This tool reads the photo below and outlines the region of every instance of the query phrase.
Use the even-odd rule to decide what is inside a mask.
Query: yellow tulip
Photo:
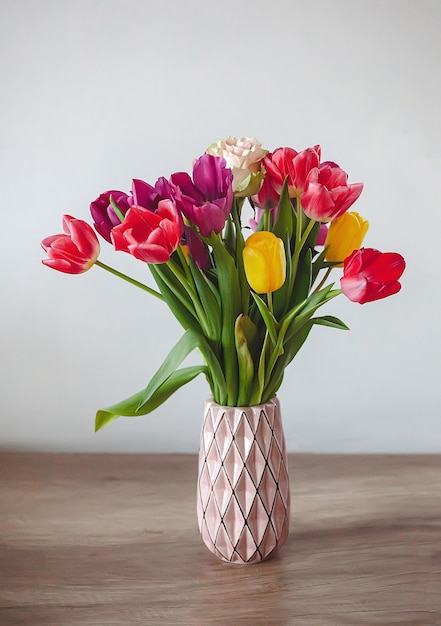
[[[267,231],[260,231],[252,234],[246,241],[243,253],[243,259],[245,272],[248,282],[253,290],[257,293],[268,293],[273,292],[280,288],[285,281],[286,273],[286,259],[283,241],[271,232]]]
[[[361,217],[357,212],[347,212],[331,222],[324,245],[327,247],[326,254],[326,260],[333,262],[341,262],[341,266],[344,260],[355,250],[359,249],[369,226],[369,222]]]

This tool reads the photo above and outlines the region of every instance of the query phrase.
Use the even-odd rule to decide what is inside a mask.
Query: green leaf
[[[156,391],[151,397],[149,401],[139,410],[139,406],[145,390],[139,392],[122,401],[107,408],[98,410],[96,414],[95,427],[95,432],[116,420],[119,416],[132,417],[136,417],[148,414],[163,403],[182,386],[194,379],[199,373],[208,373],[206,366],[201,365],[197,366],[192,366],[175,370],[170,376]]]
[[[146,405],[159,388],[171,375],[187,356],[195,349],[201,345],[202,336],[190,329],[188,329],[172,349],[164,361],[150,381],[143,393],[138,409],[140,409]]]
[[[284,346],[284,353],[277,361],[269,379],[263,391],[262,398],[262,402],[265,402],[270,399],[276,394],[282,383],[285,370],[288,365],[294,358],[305,342],[313,325],[312,320],[304,324],[290,339],[286,339]]]
[[[341,265],[337,262],[326,261],[325,259],[327,248],[323,249],[320,253],[315,259],[312,265],[312,279],[311,284],[314,284],[315,280],[316,280],[318,275],[321,270]]]
[[[312,256],[311,249],[309,248],[302,252],[299,259],[297,271],[293,288],[291,294],[290,308],[295,306],[307,298],[311,288],[312,282],[311,278],[312,272]]]
[[[254,373],[254,363],[249,348],[247,340],[243,321],[246,316],[240,314],[237,319],[235,326],[235,337],[237,356],[238,360],[239,378],[238,407],[247,405],[248,399],[251,389]]]
[[[270,310],[267,305],[260,296],[253,292],[251,292],[253,297],[260,312],[273,344],[277,343],[277,336],[278,330],[280,325],[279,324]]]
[[[262,401],[262,395],[265,383],[265,378],[266,358],[269,335],[266,331],[265,337],[260,356],[257,375],[257,380],[254,381],[253,389],[250,397],[249,402],[250,406],[259,405]]]
[[[219,294],[215,290],[211,282],[206,278],[204,274],[196,265],[193,259],[189,258],[189,265],[190,269],[201,304],[207,315],[206,316],[209,327],[209,338],[215,342],[219,342],[221,335],[221,306]]]
[[[118,206],[113,198],[112,194],[109,199],[112,207],[117,217],[119,218],[120,222],[123,222],[125,218],[124,214]]]
[[[277,290],[273,293],[273,300],[274,312],[278,320],[285,314],[289,307],[289,302],[292,289],[292,267],[291,244],[291,234],[293,233],[286,232],[284,240],[283,237],[286,259],[286,276],[284,284]]]
[[[341,290],[332,290],[332,283],[319,291],[314,293],[298,306],[300,310],[296,316],[292,320],[288,331],[287,332],[287,339],[294,335],[312,316],[316,310],[341,293]]]
[[[196,331],[200,331],[200,324],[195,314],[191,301],[188,297],[187,293],[177,283],[176,278],[174,281],[170,271],[165,264],[157,265],[150,264],[149,268],[156,283],[163,296],[164,300],[173,314],[186,331],[189,327]]]
[[[315,318],[311,320],[314,324],[326,326],[340,329],[345,330],[349,330],[349,327],[342,321],[338,318],[333,316],[323,316]]]
[[[287,177],[286,177],[282,187],[276,217],[272,230],[275,235],[285,241],[287,232],[291,238],[293,232],[294,214],[288,191],[287,181]],[[290,250],[288,254],[291,254]]]

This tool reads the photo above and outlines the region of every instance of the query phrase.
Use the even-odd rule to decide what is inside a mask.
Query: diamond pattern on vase
[[[283,456],[278,444],[274,438],[271,445],[268,457],[268,464],[275,479],[277,482],[279,479],[280,471],[282,463]]]
[[[222,465],[225,472],[228,478],[232,488],[234,489],[239,478],[242,472],[244,465],[242,458],[239,451],[236,446],[237,445],[232,445],[229,449],[224,459]]]
[[[248,517],[257,493],[257,488],[245,466],[242,472],[239,479],[236,484],[234,491],[234,495],[241,509],[244,518]]]
[[[212,551],[220,558],[227,561],[231,561],[233,556],[234,551],[234,547],[231,542],[224,525],[222,523],[219,527],[214,543],[209,544],[205,543],[212,546]]]
[[[256,441],[254,441],[251,447],[250,452],[245,462],[248,471],[253,480],[257,488],[261,480],[264,471],[266,466],[266,460],[261,450]]]
[[[255,435],[245,415],[242,412],[241,418],[234,433],[235,437],[235,444],[240,453],[243,460],[246,460],[249,454],[252,445],[254,441]]]
[[[286,508],[284,503],[279,492],[277,492],[276,495],[274,505],[272,512],[272,518],[274,522],[275,532],[276,530],[276,535],[281,536],[283,527],[286,515]]]
[[[259,496],[254,499],[253,505],[247,518],[247,525],[254,538],[257,546],[261,545],[267,527],[270,522],[270,515],[264,506]]]
[[[212,443],[214,436],[214,432],[215,430],[212,423],[212,416],[210,411],[208,411],[204,422],[204,426],[201,438],[201,445],[204,449],[205,453],[207,453]]]
[[[212,486],[213,492],[219,511],[222,517],[224,515],[230,500],[232,496],[232,492],[230,483],[224,471],[221,469],[215,482]]]
[[[268,554],[271,554],[278,544],[277,538],[272,524],[268,524],[262,542],[261,546],[261,550],[263,550],[262,546],[265,546],[265,549]],[[279,542],[280,546],[283,542]]]
[[[255,563],[267,558],[284,543],[289,533],[290,499],[286,452],[278,398],[274,399],[265,404],[254,407],[222,407],[210,400],[206,403],[199,458],[199,472],[197,506],[198,520],[203,541],[214,554],[226,562]]]
[[[198,484],[198,502],[202,507],[204,511],[205,509],[212,490],[212,482],[209,475],[206,463],[205,462],[200,472]]]
[[[255,435],[256,441],[261,449],[264,456],[267,457],[273,438],[273,431],[269,424],[268,420],[264,412],[261,411]]]
[[[228,419],[221,419],[217,426],[214,437],[215,437],[215,442],[218,448],[220,456],[223,459],[226,455],[230,447],[233,440],[233,433],[228,422]],[[226,418],[227,414],[222,417]]]
[[[235,548],[236,552],[244,562],[248,562],[253,558],[257,551],[257,546],[254,538],[251,532],[247,526],[244,526],[242,533],[237,544]]]
[[[233,546],[236,546],[242,532],[244,525],[244,518],[240,508],[236,499],[233,497],[230,501],[225,514],[222,519],[222,522],[226,529],[228,535]]]
[[[207,506],[205,510],[205,518],[208,531],[212,541],[214,541],[222,518],[219,511],[213,493],[208,502]]]
[[[282,462],[280,469],[279,480],[278,478],[279,484],[282,484],[290,480],[289,479],[287,468],[286,465]],[[281,497],[284,501],[285,507],[289,508],[289,498],[290,492],[284,492],[286,491],[281,489],[280,492]],[[288,500],[287,502],[287,498],[288,496]]]
[[[208,451],[206,455],[206,463],[211,482],[214,482],[221,468],[222,464],[222,459],[217,446],[214,440]]]
[[[268,466],[267,466],[263,474],[261,481],[259,485],[259,493],[267,512],[270,514],[273,508],[275,498],[277,490],[277,483],[272,474]]]

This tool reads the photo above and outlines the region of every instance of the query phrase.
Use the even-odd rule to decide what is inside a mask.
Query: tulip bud
[[[280,288],[285,281],[286,273],[286,259],[283,241],[271,232],[265,231],[260,231],[253,234],[246,240],[243,252],[243,258],[245,273],[249,284],[256,293],[268,293],[273,292]]]
[[[338,218],[331,222],[328,231],[325,242],[326,252],[326,260],[332,262],[338,262],[342,265],[344,260],[355,250],[360,248],[369,226],[369,222],[361,217],[357,212],[346,212]]]

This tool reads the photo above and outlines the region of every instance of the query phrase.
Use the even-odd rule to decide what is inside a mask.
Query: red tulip
[[[182,223],[173,201],[164,199],[159,202],[157,211],[152,211],[137,205],[130,207],[123,222],[112,229],[111,236],[115,249],[130,253],[137,259],[154,264],[167,262],[180,243],[182,232]]]
[[[264,210],[269,210],[273,209],[278,206],[280,194],[276,192],[269,176],[265,176],[261,187],[257,194],[253,195],[252,198],[253,203],[258,207]]]
[[[41,243],[42,247],[47,253],[49,258],[41,262],[47,266],[62,272],[72,274],[78,274],[86,272],[95,262],[99,256],[100,246],[96,235],[91,226],[87,222],[72,217],[68,215],[64,215],[62,219],[63,227],[66,234],[58,234],[47,237]]]
[[[340,281],[342,291],[349,300],[362,304],[387,297],[396,293],[401,289],[401,285],[398,281],[405,268],[405,260],[400,254],[392,252],[383,253],[371,248],[362,248],[355,251],[344,260],[343,276]]]

